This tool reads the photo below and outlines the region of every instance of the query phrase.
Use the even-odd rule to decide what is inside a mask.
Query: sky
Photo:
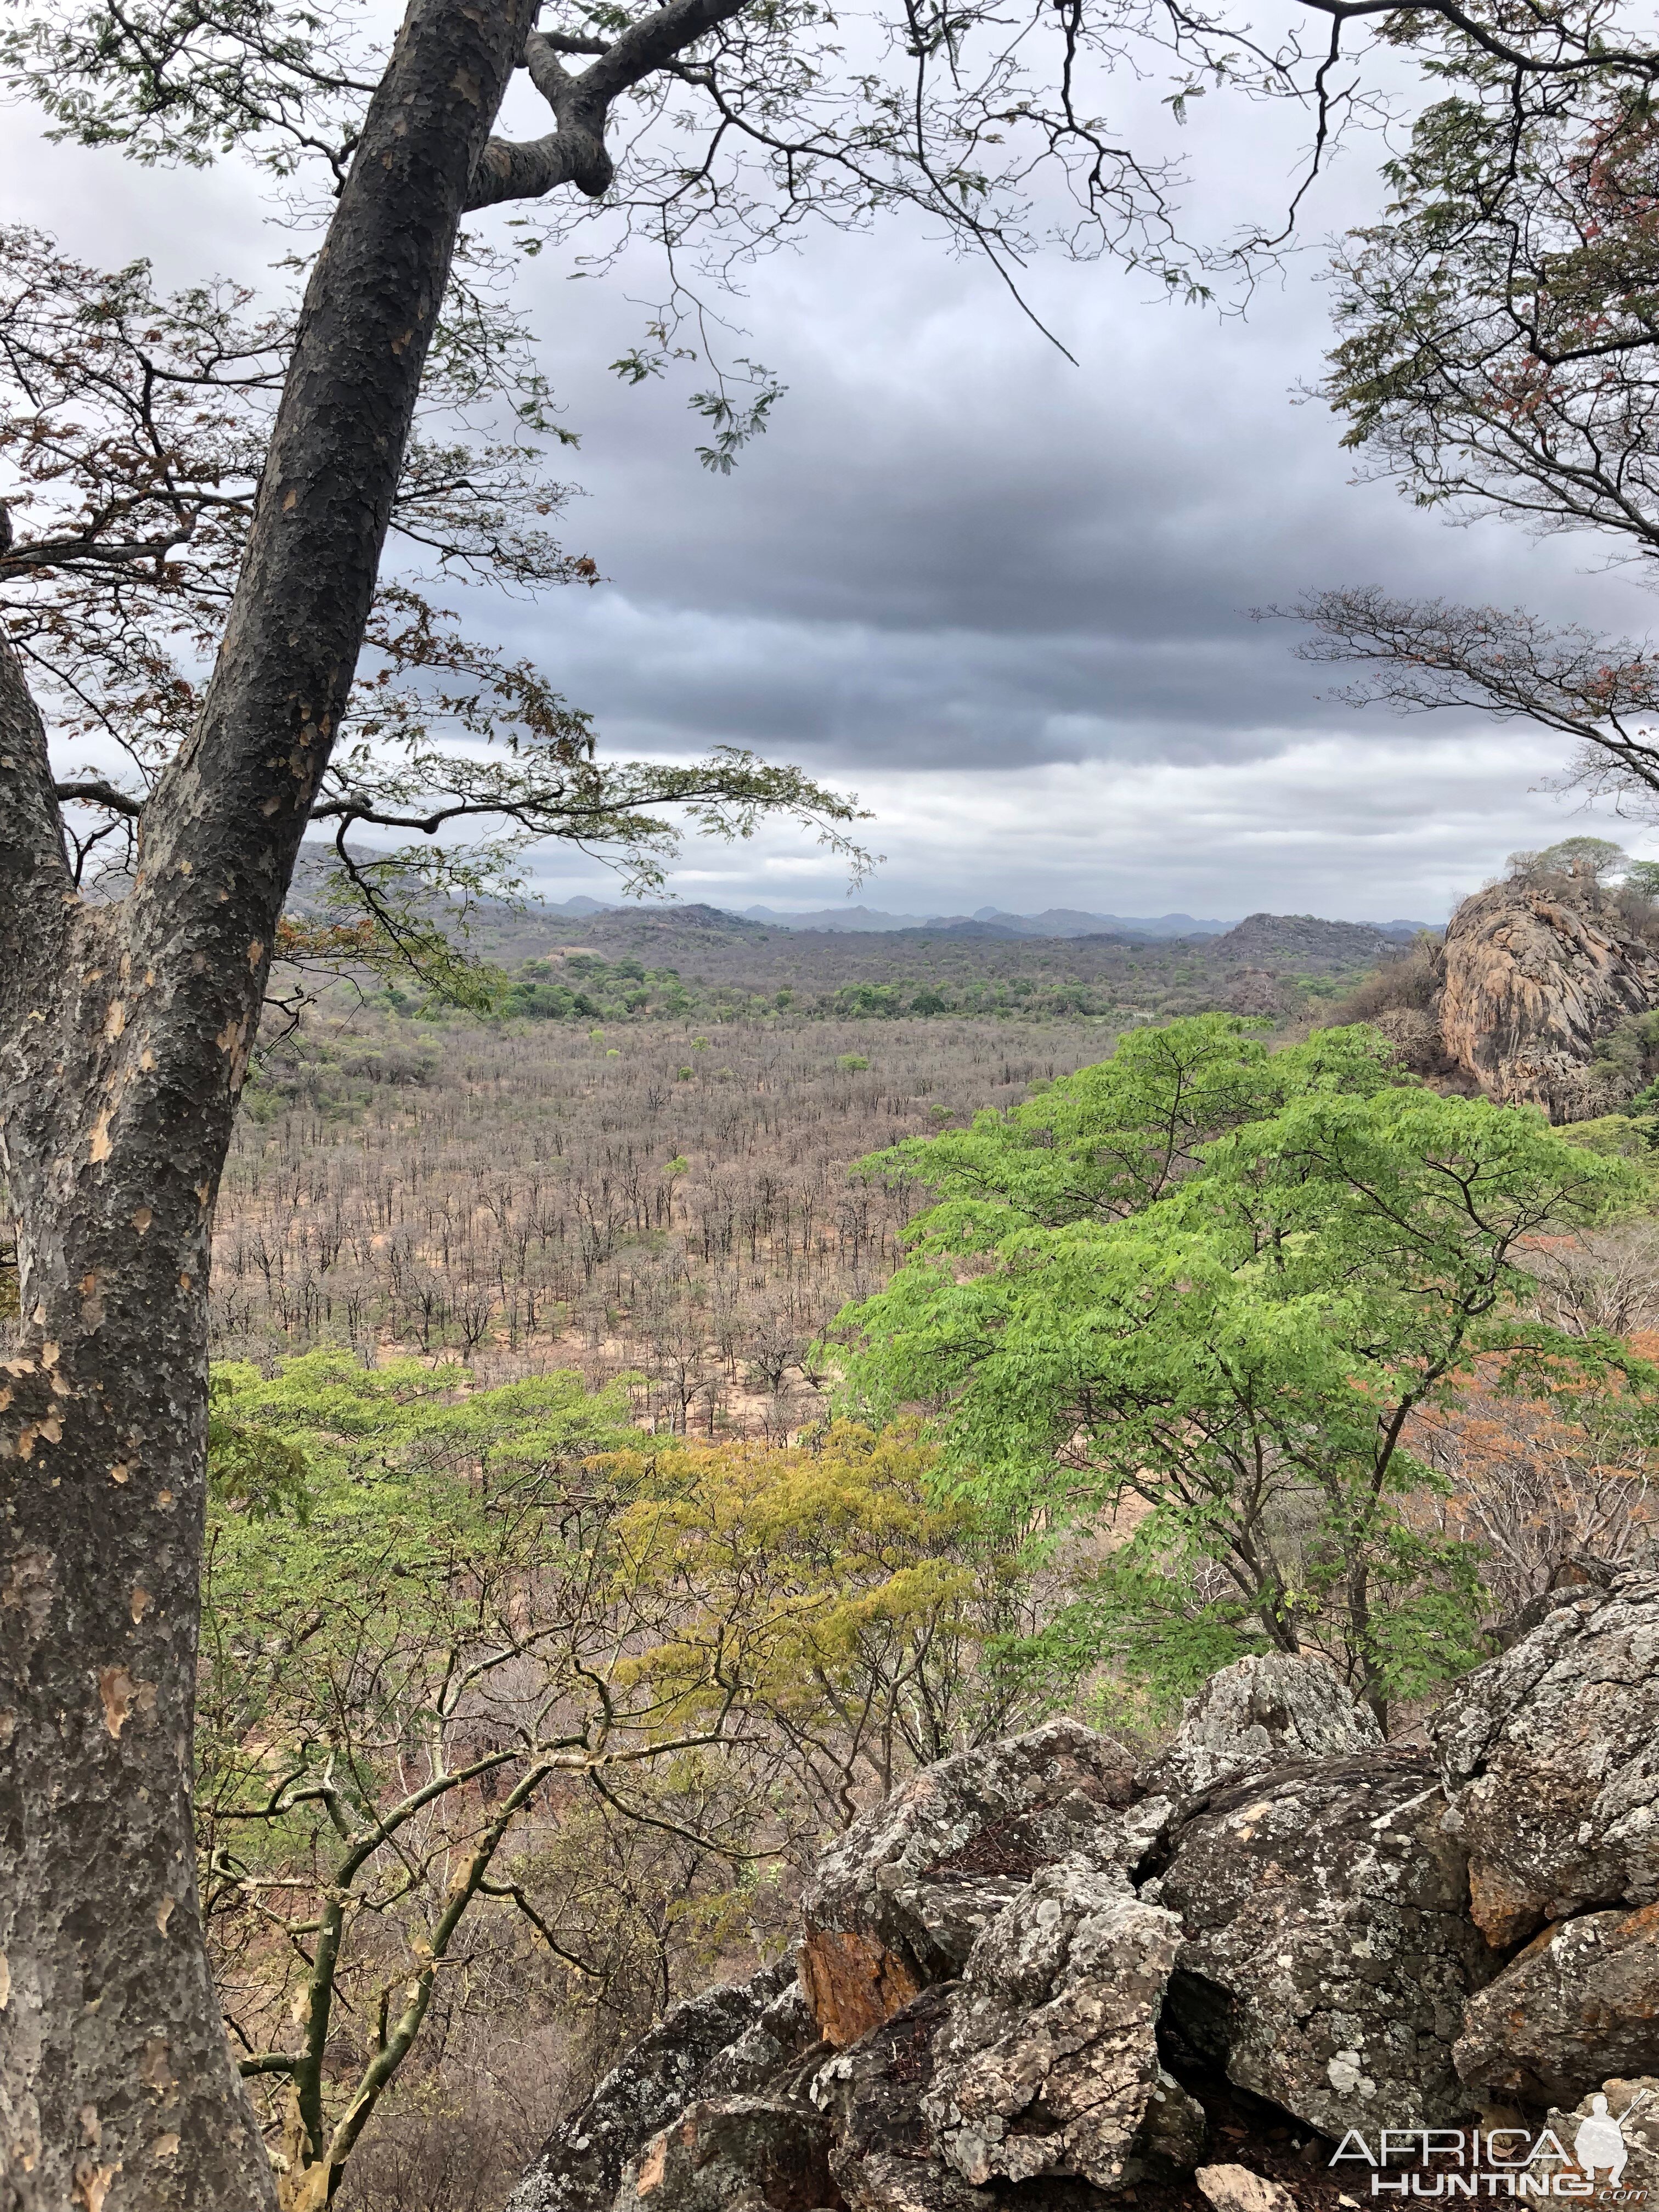
[[[1588,540],[1539,542],[1495,521],[1454,529],[1379,484],[1358,484],[1329,411],[1296,389],[1318,374],[1329,308],[1317,240],[1374,207],[1376,143],[1356,145],[1311,209],[1309,249],[1237,316],[1153,300],[1150,282],[1109,265],[1044,260],[1030,272],[1031,301],[1076,358],[1070,362],[1019,313],[994,273],[901,222],[854,237],[820,231],[748,270],[725,344],[772,368],[788,392],[729,478],[698,464],[694,371],[629,388],[607,367],[637,341],[661,276],[638,255],[603,277],[578,277],[556,252],[526,264],[523,297],[577,449],[556,465],[577,488],[562,534],[598,562],[602,581],[532,603],[469,595],[466,619],[545,669],[616,755],[693,757],[714,744],[743,744],[858,794],[881,867],[854,890],[842,863],[782,826],[738,846],[689,845],[672,890],[723,906],[813,908],[848,900],[915,915],[1068,906],[1101,912],[1229,918],[1255,910],[1437,921],[1516,849],[1589,829],[1659,856],[1659,836],[1586,812],[1544,787],[1565,763],[1560,741],[1528,726],[1359,713],[1328,698],[1329,673],[1293,658],[1294,629],[1249,611],[1337,582],[1516,605],[1625,632],[1650,627],[1649,596]],[[185,178],[36,141],[15,112],[0,167],[6,215],[55,230],[72,252],[112,263],[149,252],[167,281],[257,269],[283,250],[251,179],[228,167]],[[1228,218],[1276,191],[1295,150],[1283,129],[1237,109],[1198,142],[1198,218]],[[601,866],[555,848],[536,864],[549,894],[616,895]]]

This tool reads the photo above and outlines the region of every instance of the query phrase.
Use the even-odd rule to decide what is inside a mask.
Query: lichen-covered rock
[[[965,2180],[980,2186],[1000,2176],[1018,2183],[1051,2172],[1079,2175],[1104,2191],[1117,2187],[1155,2089],[1183,2095],[1159,2067],[1155,2027],[1182,1929],[1173,1914],[1136,1899],[1120,1871],[1075,1857],[1043,1869],[976,1941],[935,2046],[933,2079],[921,2104],[942,2153]]]
[[[1652,2207],[1659,2198],[1659,2078],[1608,2078],[1571,2110],[1550,2109],[1546,2123],[1581,2172],[1594,2173],[1600,2196],[1618,2168],[1615,2187],[1631,2193],[1621,2201]],[[1540,2170],[1553,2170],[1560,2162],[1549,2158],[1536,2161]]]
[[[1180,1830],[1167,1872],[1143,1891],[1179,1915],[1185,1931],[1166,2005],[1182,2039],[1238,2084],[1338,2138],[1353,2125],[1432,2126],[1461,2116],[1468,2101],[1451,2062],[1467,1998],[1492,1976],[1496,1963],[1468,1917],[1462,1857],[1441,1828],[1446,1812],[1432,1763],[1424,1753],[1389,1747],[1360,1755],[1294,1765],[1221,1793]]]
[[[1494,1945],[1505,1946],[1592,1905],[1643,1905],[1659,1899],[1659,1576],[1626,1573],[1612,1585],[1556,1607],[1530,1632],[1456,1686],[1437,1717],[1433,1737],[1468,1858],[1473,1916]]]
[[[854,2042],[906,2005],[924,1986],[959,1974],[981,1930],[1024,1887],[1038,1868],[1081,1850],[1132,1867],[1144,1856],[1158,1820],[1123,1817],[1137,1796],[1132,1756],[1121,1745],[1069,1719],[1058,1719],[1018,1738],[949,1758],[911,1778],[878,1808],[858,1821],[824,1854],[802,1899],[801,1983],[824,2039],[839,2046]]]
[[[1659,2073],[1659,1902],[1627,1913],[1617,1911],[1588,1913],[1545,1930],[1470,2001],[1454,2057],[1464,2081],[1496,2097],[1533,2104],[1571,2103],[1613,2076]]]
[[[756,2093],[775,2085],[781,2076],[820,2042],[817,2027],[798,1979],[793,1979],[772,2000],[747,2030],[714,2059],[699,2078],[698,2091],[702,2096],[718,2098]]]
[[[1208,2136],[1208,2123],[1202,2106],[1160,2064],[1141,2123],[1123,2168],[1124,2185],[1134,2185],[1146,2179],[1158,2183],[1181,2180],[1192,2174],[1203,2157]]]
[[[702,2075],[720,2054],[752,2028],[789,1983],[790,1967],[784,1964],[766,1968],[747,1984],[720,1984],[673,2008],[600,2083],[580,2111],[547,2140],[509,2201],[508,2212],[609,2212],[627,2163],[647,2140],[680,2112],[697,2092]]]
[[[979,2212],[985,2200],[939,2155],[921,2106],[933,2075],[935,2037],[945,2023],[957,1984],[933,1984],[860,2040],[830,2058],[815,2075],[808,2094],[832,2125],[831,2170],[851,2212]]]
[[[1381,1730],[1370,1710],[1358,1705],[1328,1668],[1316,1660],[1278,1651],[1245,1657],[1212,1675],[1195,1697],[1187,1700],[1177,1735],[1141,1777],[1146,1792],[1181,1799],[1202,1795],[1255,1773],[1293,1762],[1364,1750],[1382,1743]]]
[[[696,2101],[671,2124],[653,2136],[627,2168],[615,2199],[615,2212],[816,2212],[836,2203],[836,2193],[828,2163],[830,2130],[819,2114],[798,2103],[755,2097]]]

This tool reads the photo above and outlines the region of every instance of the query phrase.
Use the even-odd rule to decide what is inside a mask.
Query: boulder
[[[671,2125],[653,2136],[627,2168],[614,2201],[614,2212],[814,2212],[835,2204],[837,2194],[828,2165],[829,2129],[818,2113],[796,2102],[756,2097],[696,2101]]]
[[[959,1975],[978,1935],[1044,1865],[1080,1850],[1136,1867],[1158,1830],[1158,1815],[1124,1818],[1137,1795],[1132,1756],[1121,1745],[1069,1719],[1057,1719],[1023,1736],[945,1759],[911,1778],[879,1807],[857,1821],[823,1855],[801,1902],[800,1981],[824,2039],[839,2047],[852,2043],[902,2008],[927,1985]]]
[[[1456,1686],[1437,1717],[1433,1731],[1441,1771],[1468,1858],[1473,1916],[1494,1946],[1508,1946],[1590,1906],[1645,1905],[1659,1899],[1659,1575],[1629,1573],[1553,1609],[1528,1633]]]
[[[1155,2028],[1182,1929],[1172,1913],[1138,1900],[1118,1869],[1077,1856],[1043,1869],[977,1939],[934,2047],[933,2075],[921,2107],[945,2156],[967,2182],[981,2186],[998,2177],[1021,2183],[1050,2172],[1079,2176],[1103,2191],[1117,2188],[1156,2090],[1164,2112],[1163,2142],[1175,2140],[1174,2115],[1190,2100],[1159,2065]],[[1202,2114],[1192,2132],[1194,2159],[1202,2144]]]
[[[1613,1071],[1595,1065],[1595,1044],[1625,1020],[1659,1005],[1659,957],[1609,899],[1588,881],[1537,882],[1519,877],[1490,886],[1462,902],[1449,921],[1443,944],[1443,979],[1437,1005],[1439,1034],[1447,1056],[1496,1101],[1538,1103],[1557,1121],[1608,1111],[1633,1085],[1607,1087]]]
[[[576,2115],[550,2136],[509,2200],[507,2212],[609,2212],[628,2162],[647,2139],[680,2113],[695,2095],[702,2074],[716,2057],[759,2022],[790,1980],[787,1965],[774,1965],[746,1984],[719,1984],[673,2008],[602,2081]]]
[[[1617,2186],[1632,2194],[1623,2200],[1651,2207],[1659,2200],[1659,2078],[1609,2078],[1571,2110],[1550,2109],[1546,2123],[1583,2172],[1591,2172],[1604,2190],[1611,2173],[1610,2159],[1615,2162],[1622,2151],[1625,2161]]]
[[[1173,1741],[1142,1774],[1142,1785],[1149,1794],[1181,1799],[1200,1796],[1254,1773],[1293,1762],[1367,1749],[1382,1743],[1382,1732],[1369,1709],[1359,1705],[1328,1668],[1317,1661],[1279,1651],[1246,1657],[1215,1674],[1184,1706],[1182,1721]]]
[[[859,2041],[830,2058],[815,2075],[808,2094],[832,2125],[831,2170],[851,2212],[979,2212],[985,2200],[939,2155],[921,2106],[933,2076],[935,2039],[946,2022],[957,1984],[933,1984]]]
[[[1425,1753],[1388,1746],[1361,1755],[1301,1763],[1218,1794],[1179,1830],[1167,1871],[1141,1891],[1178,1915],[1184,1930],[1165,2010],[1184,2046],[1224,2069],[1230,2080],[1338,2139],[1352,2126],[1422,2127],[1459,2118],[1469,2102],[1451,2060],[1467,1999],[1492,1975],[1496,1963],[1469,1918],[1462,1857],[1441,1827],[1446,1813],[1432,1762]]]
[[[1612,2076],[1659,2074],[1659,1903],[1627,1911],[1592,1912],[1552,1927],[1534,1940],[1468,2007],[1454,2057],[1464,2081],[1495,2097],[1531,2104],[1571,2103]]]
[[[1297,2212],[1297,2200],[1288,2189],[1234,2162],[1200,2167],[1194,2177],[1198,2187],[1216,2212]]]
[[[772,2000],[749,2028],[714,2059],[699,2077],[698,2092],[707,2098],[753,2094],[770,2087],[820,2044],[817,2023],[798,1979],[793,1979]]]

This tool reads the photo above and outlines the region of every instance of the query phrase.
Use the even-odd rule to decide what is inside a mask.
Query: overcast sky
[[[541,662],[571,701],[592,711],[607,750],[690,757],[717,742],[741,744],[858,792],[885,864],[857,898],[913,914],[1065,905],[1131,915],[1310,911],[1344,918],[1439,917],[1516,848],[1590,827],[1659,854],[1659,836],[1624,832],[1537,788],[1563,762],[1559,741],[1522,727],[1397,720],[1324,702],[1325,672],[1296,661],[1285,625],[1252,623],[1251,607],[1336,581],[1531,605],[1625,630],[1650,626],[1649,599],[1585,542],[1541,544],[1495,524],[1455,531],[1380,486],[1355,486],[1332,417],[1293,389],[1317,372],[1328,324],[1317,252],[1257,295],[1245,320],[1151,301],[1148,283],[1107,266],[1042,265],[1032,297],[1078,358],[1074,368],[1022,319],[994,275],[896,223],[858,238],[822,234],[752,270],[732,347],[768,363],[790,388],[769,430],[725,479],[702,468],[686,397],[701,378],[626,389],[605,367],[636,340],[658,278],[642,262],[600,280],[573,281],[551,254],[529,265],[526,295],[578,452],[559,465],[581,489],[563,534],[599,562],[604,582],[541,602],[477,605],[471,618]],[[167,279],[252,266],[279,251],[250,185],[228,170],[186,179],[33,142],[14,127],[2,169],[8,215],[54,229],[76,253],[112,263],[149,251]],[[802,908],[843,900],[845,869],[791,830],[732,848],[691,848],[674,887],[684,897]],[[1211,208],[1243,204],[1287,154],[1240,112],[1201,146]],[[1313,232],[1333,230],[1368,204],[1372,150],[1358,149],[1314,214]],[[550,891],[610,891],[603,870],[555,853],[544,864]]]

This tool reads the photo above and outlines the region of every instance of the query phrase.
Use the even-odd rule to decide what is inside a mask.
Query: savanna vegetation
[[[911,1085],[846,1213],[722,1189],[676,1214],[692,1154],[600,1127],[573,1203],[479,1237],[499,1164],[377,1192],[299,1233],[319,1283],[349,1255],[390,1302],[343,1315],[356,1350],[210,1378],[211,1249],[268,1203],[271,1275],[294,1243],[288,1180],[218,1196],[267,1000],[346,965],[497,1020],[499,982],[458,952],[441,920],[510,890],[544,839],[607,851],[637,886],[658,882],[684,826],[735,838],[781,817],[864,865],[854,796],[730,747],[693,763],[616,760],[550,678],[451,619],[448,581],[529,592],[594,581],[598,560],[553,538],[562,425],[508,283],[519,252],[660,240],[667,296],[617,370],[647,387],[707,328],[699,293],[806,225],[907,214],[1017,283],[1040,246],[1206,301],[1273,265],[1336,131],[1401,105],[1385,210],[1346,246],[1328,395],[1365,459],[1413,497],[1652,548],[1652,40],[1612,9],[1310,0],[1264,40],[1227,10],[1125,3],[896,9],[850,45],[825,10],[733,0],[476,8],[410,0],[394,40],[377,12],[258,0],[29,0],[0,40],[8,90],[94,162],[248,163],[279,191],[292,249],[257,296],[198,269],[176,294],[13,230],[1,282],[0,1054],[18,1297],[3,1413],[0,2189],[9,2212],[137,2203],[176,2209],[495,2202],[503,2166],[422,2142],[473,2035],[569,2021],[563,1987],[633,2018],[767,1927],[749,1893],[907,1760],[1122,1674],[1169,1695],[1200,1648],[1309,1640],[1390,1714],[1480,1650],[1489,1552],[1513,1586],[1542,1571],[1546,1541],[1499,1540],[1561,1452],[1583,1468],[1546,1523],[1587,1543],[1639,1544],[1650,1371],[1580,1296],[1616,1216],[1646,1204],[1644,1170],[1516,1114],[1418,1091],[1364,1037],[1325,1035],[1273,1060],[1213,1020],[1017,1109],[920,1151]],[[524,1345],[621,1232],[753,1254],[762,1290],[841,1273],[843,1380],[883,1425],[689,1443],[693,1401],[662,1330],[651,1449],[619,1436],[638,1404],[542,1376],[471,1385],[450,1349]],[[1581,780],[1641,809],[1659,792],[1648,652],[1513,611],[1415,605],[1358,587],[1310,601],[1317,657],[1361,664],[1370,696],[1531,718],[1582,746]],[[1221,240],[1188,239],[1170,146],[1125,138],[1115,79],[1152,74],[1176,123],[1212,92],[1297,102],[1301,174]],[[772,371],[697,350],[699,458],[724,473],[784,395]],[[516,975],[517,1019],[566,1033],[623,984],[660,993],[661,1046],[685,1012],[659,959],[638,975]],[[879,1076],[876,1023],[980,1012],[910,972],[866,980],[841,1073]],[[333,841],[323,911],[286,910],[303,841]],[[307,1340],[335,1328],[327,1283],[296,1309]],[[431,1306],[421,1365],[385,1361]],[[918,1242],[892,1279],[894,1231],[919,1210]],[[1292,1012],[1242,977],[1239,1011]],[[713,1298],[678,1339],[705,1358]],[[232,1993],[233,2063],[208,1963]]]
[[[1491,1649],[1502,1621],[1577,1560],[1648,1557],[1659,1384],[1659,1228],[1651,1170],[1553,1132],[1534,1111],[1443,1096],[1406,1076],[1383,1037],[1362,1026],[1275,1039],[1220,1013],[1127,1030],[1103,1060],[1097,1031],[1002,1024],[768,1022],[599,1030],[525,1020],[421,1023],[374,1012],[311,1024],[271,1062],[235,1141],[218,1231],[210,1502],[196,1807],[203,1894],[231,2034],[289,2201],[454,2212],[499,2206],[544,2130],[678,1996],[775,1956],[813,1851],[915,1765],[1065,1708],[1152,1742],[1206,1671],[1255,1649],[1318,1651],[1396,1729]]]

